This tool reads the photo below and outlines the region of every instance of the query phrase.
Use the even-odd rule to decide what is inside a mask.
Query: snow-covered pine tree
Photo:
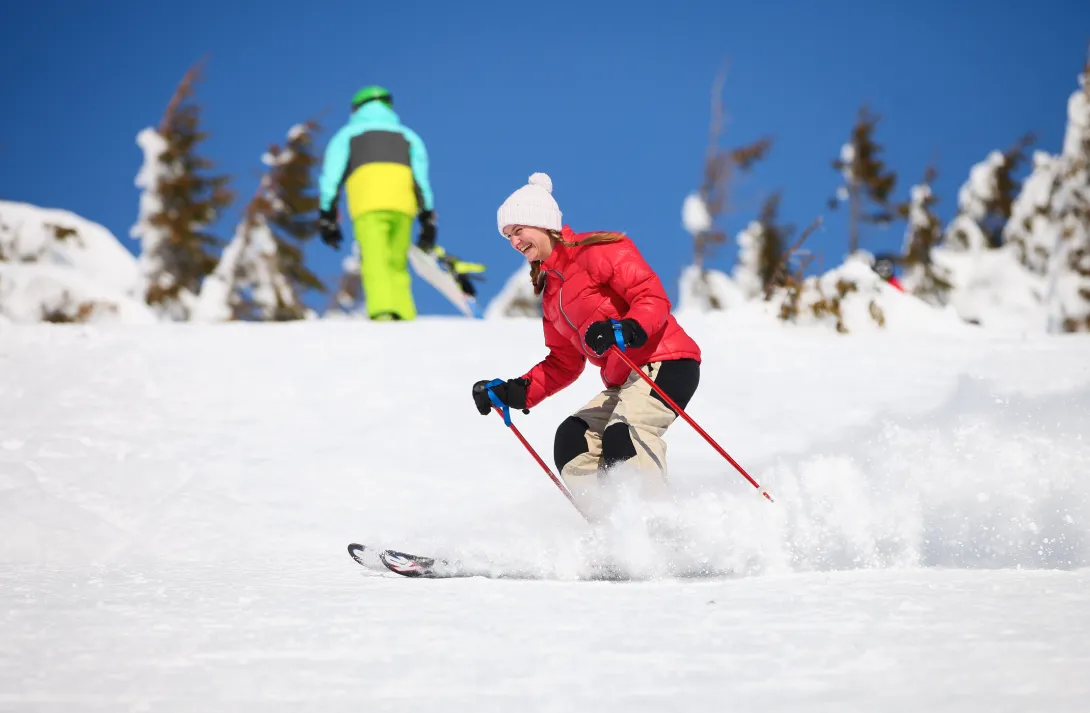
[[[762,298],[767,300],[776,288],[784,286],[788,276],[789,240],[796,228],[791,225],[784,225],[779,222],[779,208],[782,197],[781,192],[777,191],[764,200],[758,219],[750,222],[737,236],[738,258],[731,275],[747,299]]]
[[[326,291],[321,282],[303,263],[303,244],[315,235],[318,200],[315,190],[313,171],[319,160],[312,150],[315,122],[309,122],[291,127],[284,149],[274,144],[261,158],[267,169],[215,271],[203,283],[200,298],[200,319],[205,320],[249,319],[285,321],[304,318],[312,314],[301,301],[304,292],[314,289]]]
[[[509,277],[500,291],[488,304],[484,312],[485,319],[526,317],[531,318],[541,318],[543,314],[541,295],[536,294],[524,263],[518,267]]]
[[[1033,134],[1026,134],[1004,153],[994,149],[985,158],[970,169],[969,178],[961,187],[958,194],[958,212],[945,231],[943,246],[955,250],[973,250],[985,248],[998,248],[1002,246],[1005,227],[1010,218],[1013,203],[1021,188],[1015,174],[1023,163],[1028,161],[1028,151],[1034,140]]]
[[[301,303],[308,291],[326,292],[325,284],[305,265],[304,246],[317,235],[317,216],[319,204],[315,173],[322,159],[315,151],[314,135],[321,129],[315,120],[292,126],[283,150],[274,145],[263,159],[271,166],[269,190],[264,194],[265,205],[261,207],[267,216],[277,243],[280,269],[292,288],[294,298],[291,303],[278,305],[274,318],[279,320],[303,318],[307,313]]]
[[[1048,309],[1048,332],[1090,331],[1090,53],[1088,58],[1078,79],[1079,88],[1070,95],[1067,106],[1067,122],[1062,152],[1056,156],[1037,150],[1033,156],[1033,168],[1012,208],[1011,217],[1003,236],[1017,251],[1024,265],[1036,274],[1044,276],[1046,285],[1044,299]]]
[[[931,188],[937,176],[937,169],[932,165],[927,168],[922,181],[911,188],[909,202],[899,207],[900,214],[907,221],[902,261],[906,271],[902,280],[905,290],[929,303],[939,306],[947,304],[948,294],[952,287],[948,271],[933,261],[932,252],[942,239],[941,221],[935,214],[933,209],[938,200]]]
[[[859,249],[861,224],[888,225],[897,214],[897,206],[890,202],[897,180],[896,172],[888,168],[880,157],[883,150],[874,135],[880,118],[863,106],[859,111],[856,123],[852,130],[849,141],[842,146],[839,158],[832,162],[833,168],[839,172],[845,183],[837,189],[834,199],[829,200],[829,208],[834,209],[846,200],[849,204],[849,254],[853,254]]]
[[[147,128],[138,133],[137,142],[144,151],[144,162],[135,183],[142,189],[139,217],[130,234],[142,242],[139,260],[145,283],[144,298],[163,317],[174,320],[188,320],[203,278],[215,268],[217,261],[214,250],[223,243],[210,232],[210,227],[234,199],[228,176],[208,174],[214,163],[197,153],[197,147],[208,136],[200,127],[200,106],[192,100],[195,82],[199,81],[202,62],[198,62],[183,77],[170,101],[157,129]]]
[[[358,243],[354,239],[351,243],[351,253],[342,260],[342,270],[338,285],[330,303],[327,311],[335,309],[344,314],[356,314],[366,317],[366,305],[362,289],[360,270],[360,256]]]
[[[760,220],[752,220],[737,234],[736,239],[738,250],[735,264],[731,272],[731,276],[744,299],[749,300],[757,298],[762,292],[763,284],[761,272],[762,256],[764,252],[765,238],[765,231],[764,226]]]

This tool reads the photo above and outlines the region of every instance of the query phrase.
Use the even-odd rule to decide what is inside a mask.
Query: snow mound
[[[76,271],[55,265],[43,264],[16,264],[0,262],[0,314],[12,322],[29,323],[46,321],[55,322],[117,322],[135,324],[151,324],[157,320],[143,303],[99,283]]]
[[[139,283],[139,273],[136,260],[105,227],[65,210],[43,208],[24,203],[0,201],[0,315],[17,322],[58,321],[116,321],[142,323],[154,321],[152,314],[134,295]]]
[[[785,310],[791,314],[789,321],[798,325],[827,327],[843,333],[864,333],[890,329],[918,333],[943,333],[964,331],[966,324],[950,311],[938,309],[889,285],[872,269],[873,257],[861,250],[850,257],[841,265],[821,275],[805,278],[800,289],[794,295],[790,289],[778,290],[772,301],[781,313]]]
[[[731,323],[736,326],[743,324],[838,331],[847,334],[883,332],[903,332],[921,334],[961,333],[969,327],[954,309],[938,309],[887,284],[871,267],[873,257],[861,251],[841,265],[823,274],[805,278],[797,294],[785,289],[776,290],[768,302],[758,297],[747,299],[746,292],[738,281],[719,271],[707,270],[701,281],[697,267],[690,265],[683,271],[679,288],[680,300],[675,312],[680,316],[723,310],[730,314]],[[784,319],[785,309],[790,318]]]
[[[723,272],[712,269],[702,270],[693,264],[683,268],[680,280],[676,312],[680,313],[716,311],[739,307],[745,303],[746,298],[742,290],[732,278]]]
[[[932,257],[935,264],[945,269],[947,279],[952,286],[949,295],[949,305],[962,319],[986,328],[1018,333],[1043,333],[1047,323],[1047,308],[1042,299],[1046,287],[1044,278],[1027,270],[1021,263],[1015,246],[1006,246],[998,249],[974,248],[967,249],[939,247],[933,250]]]

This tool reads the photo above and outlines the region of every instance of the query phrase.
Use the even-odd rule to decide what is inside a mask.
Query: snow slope
[[[768,504],[682,421],[670,430],[670,466],[678,503],[658,513],[675,524],[690,546],[681,559],[734,570],[736,576],[707,581],[670,579],[669,563],[644,535],[638,506],[621,507],[614,537],[587,538],[587,528],[497,417],[478,417],[468,395],[474,380],[517,375],[542,356],[539,320],[423,319],[413,323],[330,321],[277,324],[5,327],[0,344],[0,710],[139,710],[508,711],[512,710],[959,711],[1086,711],[1090,699],[1090,338],[1008,335],[967,328],[928,338],[900,330],[837,335],[825,329],[758,324],[730,312],[682,317],[703,347],[707,366],[689,411],[777,500]],[[488,562],[499,571],[532,571],[547,581],[416,581],[367,575],[344,552],[351,540]],[[516,421],[525,436],[549,460],[553,428],[600,387],[590,370],[572,387]],[[644,582],[581,582],[591,552],[604,552]]]

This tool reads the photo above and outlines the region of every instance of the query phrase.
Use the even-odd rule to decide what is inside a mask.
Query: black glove
[[[530,384],[530,380],[526,378],[515,378],[494,386],[492,390],[501,402],[512,408],[519,409],[528,414],[526,407],[527,388]],[[473,387],[473,398],[478,411],[482,415],[488,415],[493,406],[488,394],[488,384],[491,380],[483,380],[475,383]]]
[[[463,293],[471,297],[475,297],[477,293],[469,274],[461,273],[454,276],[456,281]]]
[[[339,249],[341,243],[343,238],[338,222],[337,209],[335,207],[321,211],[318,222],[318,227],[322,241],[326,244],[335,249]]]
[[[421,225],[417,243],[417,246],[426,252],[432,252],[435,246],[437,235],[436,215],[434,211],[426,210],[419,213],[418,218]]]
[[[599,356],[605,353],[616,341],[612,322],[607,320],[591,323],[585,334],[585,340],[588,346]],[[625,319],[620,321],[621,331],[625,348],[639,348],[647,342],[647,335],[641,326],[634,319]]]

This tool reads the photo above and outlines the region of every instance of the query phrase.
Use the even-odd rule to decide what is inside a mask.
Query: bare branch
[[[699,194],[712,223],[729,210],[729,190],[735,170],[750,171],[754,164],[767,155],[772,143],[771,138],[764,138],[752,144],[731,150],[725,150],[720,147],[720,140],[725,128],[726,116],[722,96],[730,61],[725,60],[712,85],[710,95],[711,103],[707,145]],[[727,237],[722,232],[708,233],[694,236],[694,262],[702,267],[708,245],[725,244]]]
[[[782,284],[788,276],[787,269],[791,259],[799,250],[805,241],[823,222],[823,216],[819,215],[800,235],[798,239],[784,252],[776,267],[773,278],[766,287],[765,298],[771,298],[771,292],[774,287]],[[806,268],[815,259],[816,255],[812,253],[800,262],[799,268],[794,273],[796,281],[801,282],[801,276]]]
[[[718,142],[723,130],[724,116],[722,93],[728,73],[729,61],[724,59],[724,63],[717,75],[711,89],[711,106],[709,128],[709,141],[706,156],[706,161],[711,160],[718,152]]]
[[[712,85],[708,140],[705,156],[703,179],[700,194],[713,221],[722,211],[723,194],[728,168],[726,157],[719,146],[725,120],[725,114],[722,98],[722,93],[727,75],[729,62],[725,60],[723,65]]]

